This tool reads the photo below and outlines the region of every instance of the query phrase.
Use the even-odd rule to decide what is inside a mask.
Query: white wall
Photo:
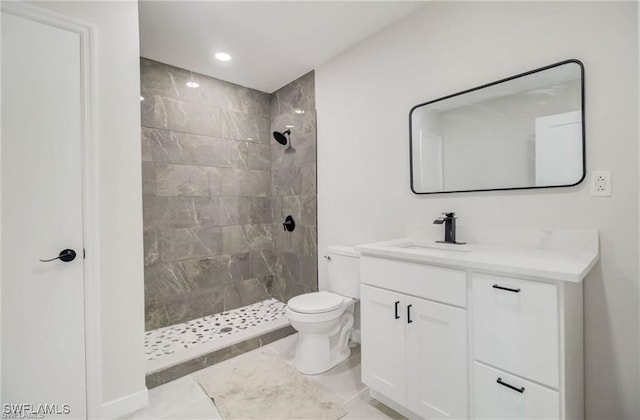
[[[136,1],[116,2],[88,2],[33,2],[38,6],[93,24],[96,28],[96,56],[95,129],[98,147],[99,221],[98,229],[99,243],[101,313],[100,330],[100,384],[89,384],[91,392],[99,391],[96,402],[102,410],[91,415],[117,416],[145,401],[143,271],[141,161],[140,138],[138,9]]]
[[[405,222],[430,222],[444,210],[456,211],[461,223],[475,226],[597,228],[601,239],[601,260],[585,281],[585,338],[586,412],[588,418],[636,418],[640,417],[638,354],[639,343],[638,282],[638,15],[635,2],[548,2],[433,2],[316,70],[316,87],[318,119],[318,222],[319,256],[325,255],[328,244],[354,244],[403,237]],[[569,58],[582,59],[586,70],[586,124],[587,170],[612,169],[613,195],[609,198],[590,198],[587,181],[576,187],[535,191],[470,193],[429,196],[414,196],[409,189],[408,112],[413,105]],[[319,257],[321,289],[326,282],[326,263]]]

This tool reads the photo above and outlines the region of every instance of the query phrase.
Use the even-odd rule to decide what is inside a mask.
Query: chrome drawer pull
[[[517,392],[522,393],[525,391],[525,387],[522,387],[518,388],[505,382],[499,377],[497,380],[497,383],[504,386]]]
[[[521,290],[522,289],[518,288],[517,289],[500,286],[498,284],[494,284],[492,287],[496,289],[498,289],[512,292],[517,293],[519,293]]]

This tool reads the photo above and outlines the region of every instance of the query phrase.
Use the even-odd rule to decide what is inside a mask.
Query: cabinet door
[[[467,324],[465,310],[417,298],[407,297],[406,301],[409,308],[407,330],[407,408],[426,419],[439,418],[468,418]]]
[[[406,405],[406,370],[405,339],[406,312],[402,312],[405,307],[405,295],[369,286],[361,285],[361,321],[362,381],[371,388],[402,405]]]

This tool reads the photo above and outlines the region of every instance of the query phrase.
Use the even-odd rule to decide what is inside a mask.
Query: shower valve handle
[[[283,226],[284,231],[292,232],[295,228],[295,222],[292,216],[290,215],[288,215],[285,219]]]

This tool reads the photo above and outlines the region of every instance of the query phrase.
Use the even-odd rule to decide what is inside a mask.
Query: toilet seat
[[[307,293],[294,297],[289,300],[287,305],[292,311],[305,314],[317,314],[329,312],[339,308],[349,300],[343,296],[333,293],[325,291],[321,291],[319,292]]]
[[[315,323],[324,322],[339,318],[344,312],[347,307],[354,302],[354,299],[336,294],[331,292],[321,291],[300,295],[292,298],[288,301],[286,309],[287,317],[291,320],[299,322]]]

